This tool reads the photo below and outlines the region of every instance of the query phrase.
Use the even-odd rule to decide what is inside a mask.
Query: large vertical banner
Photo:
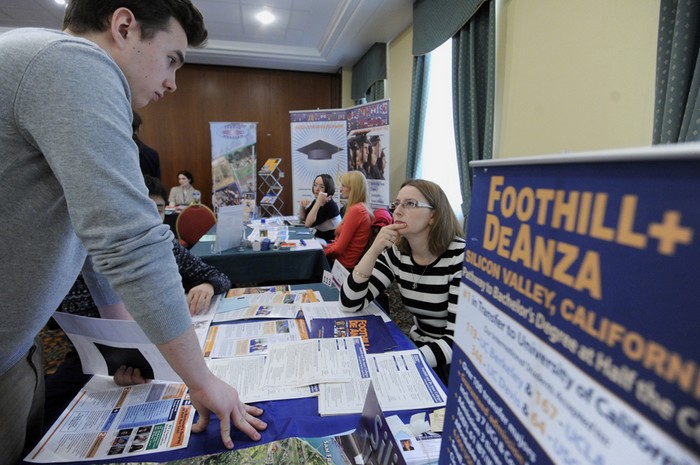
[[[664,464],[687,465],[700,463],[700,314],[697,295],[700,260],[700,145],[676,146],[562,157],[534,157],[530,160],[504,160],[473,163],[475,173],[446,417],[440,464]]]
[[[368,180],[369,190],[369,202],[374,208],[387,207],[391,201],[389,177],[390,169],[389,108],[389,100],[380,100],[348,109],[347,119],[348,125],[348,171],[357,170],[363,172]]]
[[[301,200],[313,200],[312,187],[314,180],[318,175],[327,174],[334,179],[336,186],[335,200],[339,201],[340,175],[345,172],[346,160],[346,110],[319,110],[317,111],[300,111],[290,112],[291,126],[292,168],[293,204],[292,214],[298,214]]]
[[[215,209],[224,206],[246,204],[250,209],[255,207],[257,178],[256,167],[256,148],[257,136],[256,131],[257,123],[239,122],[210,122],[213,190],[213,196],[212,203]]]
[[[313,200],[311,187],[316,176],[324,173],[332,176],[336,182],[336,190],[339,197],[340,176],[347,171],[356,170],[361,171],[368,180],[369,192],[369,202],[374,208],[385,207],[391,202],[389,189],[390,157],[389,118],[389,100],[383,100],[346,109],[299,111],[290,112],[291,130],[293,193],[293,212],[297,214],[300,200]]]

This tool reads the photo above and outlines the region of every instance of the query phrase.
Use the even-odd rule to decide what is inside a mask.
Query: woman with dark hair
[[[175,186],[171,188],[168,199],[169,205],[188,205],[193,203],[195,196],[201,196],[201,192],[193,188],[194,179],[192,173],[186,170],[182,170],[178,172],[178,180],[179,186]]]
[[[402,185],[396,200],[392,203],[394,223],[381,229],[372,244],[341,287],[340,306],[343,311],[353,312],[365,307],[395,281],[400,291],[403,307],[413,315],[414,323],[409,335],[441,378],[446,384],[449,375],[462,264],[464,258],[465,244],[462,229],[443,190],[435,183],[424,180],[407,180]]]
[[[328,242],[333,241],[335,234],[335,230],[341,221],[338,204],[332,199],[335,192],[335,184],[332,177],[327,174],[321,174],[316,177],[312,186],[313,201],[303,200],[300,203],[300,207],[299,218],[304,222],[306,227],[316,229],[315,236]]]

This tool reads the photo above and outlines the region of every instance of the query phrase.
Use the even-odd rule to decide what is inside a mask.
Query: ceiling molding
[[[215,37],[212,32],[205,48],[188,48],[187,63],[333,73],[344,67],[352,67],[375,42],[390,42],[412,23],[412,0],[306,0],[302,3],[292,2],[281,2],[269,9],[281,9],[287,22],[279,25],[275,31],[276,35],[264,36],[247,15],[235,14],[236,8],[249,8],[253,4],[247,0],[193,0],[201,9],[206,21],[209,17],[213,30],[218,32]],[[0,33],[19,27],[57,27],[62,21],[62,9],[55,8],[52,0],[4,0],[0,8]],[[292,15],[296,25],[305,25],[307,34],[300,33],[300,27],[289,29]],[[228,10],[220,10],[230,7],[234,13],[227,16]],[[235,30],[235,35],[226,33]]]

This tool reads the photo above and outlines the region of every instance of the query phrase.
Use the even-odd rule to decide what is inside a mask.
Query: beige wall
[[[411,81],[413,61],[412,56],[412,27],[410,27],[388,44],[387,59],[387,76],[385,96],[391,99],[390,106],[390,196],[394,196],[398,191],[400,185],[405,179],[411,92]],[[352,72],[351,68],[344,68],[342,74],[342,108],[354,107],[354,101],[351,97],[351,86]]]
[[[498,36],[500,46],[498,65],[497,112],[494,157],[506,157],[649,145],[652,137],[656,47],[659,7],[659,0],[502,0]]]
[[[655,62],[659,7],[659,0],[499,0],[499,16],[495,131],[494,138],[494,154],[497,158],[648,145],[651,143],[655,78]],[[405,176],[412,69],[412,28],[408,28],[389,44],[387,94],[391,99],[391,192],[393,196]],[[353,106],[350,96],[351,70],[343,70],[343,107]]]
[[[413,60],[412,55],[412,28],[408,28],[389,44],[387,63],[388,69],[387,79],[386,96],[391,99],[390,108],[390,142],[391,146],[390,185],[390,197],[395,196],[398,192],[401,183],[405,180],[410,110]]]

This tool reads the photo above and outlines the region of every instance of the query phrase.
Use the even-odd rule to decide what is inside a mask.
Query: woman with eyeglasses
[[[341,198],[347,199],[345,214],[335,233],[335,240],[323,249],[329,259],[339,261],[347,270],[352,270],[360,259],[370,239],[372,228],[373,215],[367,203],[368,199],[368,187],[366,177],[359,171],[350,171],[343,174],[340,179],[341,183]]]
[[[315,237],[322,239],[328,242],[332,241],[335,236],[335,231],[341,220],[339,208],[333,197],[335,190],[335,184],[332,177],[327,174],[320,174],[315,179],[312,187],[313,201],[303,200],[300,203],[299,219],[304,221],[306,227],[315,229]]]
[[[414,324],[410,331],[409,336],[421,350],[427,361],[446,384],[449,376],[462,264],[464,259],[465,243],[461,226],[451,208],[445,193],[437,184],[424,180],[416,179],[403,182],[396,200],[392,204],[394,223],[381,229],[372,244],[342,286],[340,296],[340,306],[343,311],[354,312],[364,308],[396,280],[400,293],[403,307],[413,315]]]

